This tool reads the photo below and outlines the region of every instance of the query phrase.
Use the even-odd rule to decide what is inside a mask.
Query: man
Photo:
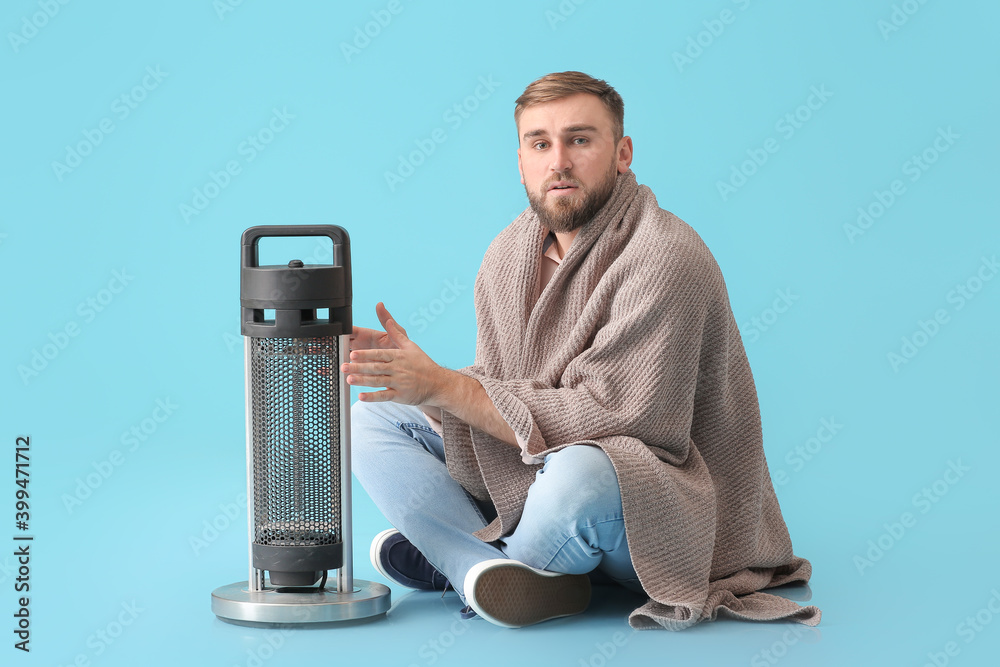
[[[631,171],[633,141],[624,135],[622,98],[607,83],[578,72],[562,72],[533,81],[517,101],[518,167],[531,206],[497,236],[487,251],[474,288],[478,328],[476,364],[454,372],[436,365],[406,334],[381,303],[375,309],[385,331],[355,328],[350,362],[342,367],[350,384],[385,389],[361,394],[352,412],[356,475],[395,529],[380,534],[372,544],[372,561],[393,582],[420,589],[454,588],[468,605],[465,611],[509,628],[582,612],[590,600],[590,575],[597,572],[650,598],[629,617],[633,627],[680,629],[723,612],[746,620],[786,618],[817,624],[820,610],[757,591],[789,582],[809,580],[810,563],[794,555],[764,462],[756,391],[719,268],[695,230],[659,207],[648,188],[638,185]]]

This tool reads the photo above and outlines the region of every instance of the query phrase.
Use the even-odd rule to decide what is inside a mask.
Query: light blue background
[[[791,0],[688,3],[576,1],[473,3],[389,2],[71,2],[11,0],[0,13],[3,111],[0,237],[4,353],[0,385],[6,479],[0,486],[0,537],[13,546],[13,441],[31,435],[32,653],[13,650],[13,557],[0,556],[0,652],[4,664],[65,665],[81,654],[95,665],[248,665],[293,665],[305,660],[393,665],[528,664],[923,665],[931,654],[960,665],[987,665],[1000,648],[1000,619],[969,633],[958,625],[985,608],[1000,587],[996,482],[1000,279],[976,284],[977,271],[1000,252],[996,199],[1000,60],[995,32],[1000,10],[981,1],[795,3]],[[225,517],[244,489],[243,367],[238,322],[238,244],[243,229],[260,224],[339,223],[352,234],[356,324],[375,327],[374,304],[381,299],[434,360],[453,368],[471,364],[474,348],[473,280],[488,242],[527,205],[516,171],[513,99],[538,75],[575,68],[608,80],[624,96],[638,179],[701,234],[722,267],[758,385],[768,460],[796,551],[814,564],[811,601],[825,612],[820,627],[721,621],[685,631],[631,634],[624,617],[634,601],[616,595],[583,616],[512,632],[478,622],[453,625],[458,600],[395,591],[389,618],[368,625],[273,635],[220,622],[210,612],[210,592],[246,576],[246,519]],[[356,576],[380,580],[367,561],[367,543],[387,523],[358,488],[355,518]],[[853,243],[844,230],[898,178],[906,189]],[[717,186],[771,137],[779,149],[726,199]],[[123,461],[83,502],[68,509],[63,498],[118,449]],[[440,127],[446,140],[391,189],[385,176]],[[68,174],[52,167],[107,118],[115,128]],[[180,213],[230,160],[240,169],[197,216]],[[957,137],[916,182],[903,169],[948,129]],[[178,407],[132,452],[122,435],[153,416],[158,399]],[[775,125],[808,101],[813,86],[833,94],[791,135]],[[293,117],[251,161],[243,141],[267,127],[276,109]],[[132,601],[143,610],[111,645],[93,639]],[[148,68],[164,73],[125,118],[120,98],[142,84]],[[888,357],[916,336],[917,354],[894,368]],[[950,292],[970,280],[979,291],[959,309]],[[947,319],[930,338],[918,334],[939,309]],[[445,114],[480,89],[465,118]],[[868,566],[858,562],[881,540],[889,548]],[[704,44],[691,63],[677,65],[690,41]],[[951,462],[969,469],[952,484],[942,480]],[[374,36],[353,54],[344,51],[367,28]],[[24,372],[45,349],[51,357],[35,375]],[[908,511],[913,519],[902,535],[888,531]],[[821,430],[824,418],[842,426],[833,434]],[[899,30],[884,31],[896,7]],[[85,304],[104,298],[100,313]],[[813,447],[807,461],[794,448]],[[918,498],[926,486],[937,502]]]

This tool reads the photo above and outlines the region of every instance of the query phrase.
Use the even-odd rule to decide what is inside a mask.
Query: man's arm
[[[441,409],[438,407],[426,404],[422,404],[417,407],[426,415],[440,422],[442,421]]]
[[[402,404],[417,405],[437,418],[433,410],[445,410],[477,429],[485,432],[515,447],[519,446],[513,431],[500,415],[479,381],[457,372],[439,366],[414,343],[408,339],[406,333],[390,315],[381,302],[375,310],[394,348],[352,349],[351,362],[342,366],[341,371],[348,374],[347,380],[352,386],[385,387],[384,391],[360,393],[359,401],[371,402],[391,400]]]
[[[437,393],[428,403],[452,414],[462,421],[511,445],[520,447],[513,431],[501,416],[480,382],[475,379],[448,369],[441,368],[441,380],[438,385]]]

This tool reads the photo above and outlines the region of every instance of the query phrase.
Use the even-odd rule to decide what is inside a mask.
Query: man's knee
[[[351,405],[351,412],[350,414],[352,434],[362,431],[374,424],[374,420],[379,418],[371,408],[371,404],[364,403],[359,400]]]
[[[352,425],[367,423],[371,420],[377,418],[385,418],[385,411],[384,407],[385,403],[375,403],[365,402],[358,400],[351,405],[351,413]]]
[[[381,403],[367,403],[358,401],[351,405],[351,447],[354,471],[368,467],[369,459],[377,460],[380,455],[379,449],[385,445],[384,429],[380,434],[380,430],[389,427],[394,427],[395,423]]]
[[[400,428],[399,424],[420,423],[421,416],[414,408],[390,402],[375,402],[371,403],[358,401],[351,406],[351,441],[353,464],[355,472],[362,468],[378,469],[382,460],[386,457],[398,455],[400,447],[427,449],[423,443],[406,428]]]
[[[548,456],[541,475],[550,483],[571,488],[582,483],[595,483],[601,486],[617,486],[617,477],[611,461],[601,448],[593,445],[573,445],[558,451]]]
[[[392,402],[378,402],[372,403],[359,401],[351,404],[351,421],[352,443],[357,442],[362,445],[371,438],[366,437],[368,433],[386,427],[395,427],[399,416],[394,414]]]
[[[617,510],[621,503],[617,478],[612,463],[601,448],[590,445],[575,445],[563,449],[549,456],[537,475],[529,496],[561,513],[583,517]]]

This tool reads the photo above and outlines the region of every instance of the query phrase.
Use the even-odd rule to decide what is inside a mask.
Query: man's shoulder
[[[485,255],[493,254],[498,252],[509,253],[520,242],[520,238],[528,227],[537,227],[537,219],[534,215],[530,207],[523,211],[512,221],[497,233],[488,246]]]
[[[622,249],[622,254],[632,259],[642,258],[646,261],[667,265],[675,265],[687,263],[700,264],[704,263],[715,264],[715,259],[701,236],[692,226],[670,211],[660,207],[650,191],[650,200],[646,204],[632,227],[630,236]]]

